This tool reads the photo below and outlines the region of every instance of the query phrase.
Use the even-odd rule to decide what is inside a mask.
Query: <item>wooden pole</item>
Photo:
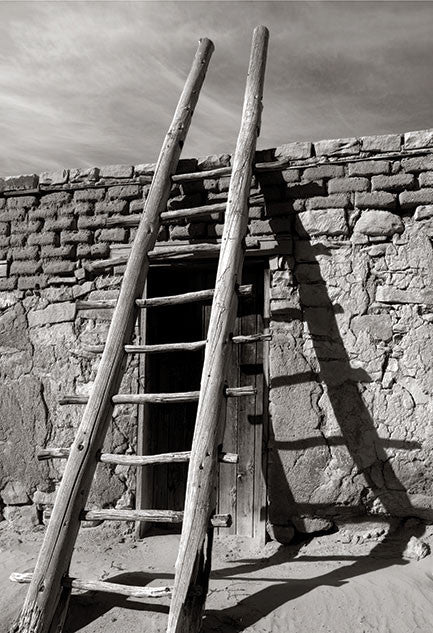
[[[183,525],[168,623],[167,633],[191,633],[199,629],[204,600],[192,602],[187,590],[206,565],[202,553],[210,515],[213,510],[213,505],[218,445],[221,434],[219,415],[223,405],[225,372],[230,342],[230,334],[235,322],[237,306],[236,284],[240,284],[243,259],[242,243],[246,234],[248,218],[248,199],[257,137],[259,129],[268,37],[268,30],[260,25],[254,32],[244,102],[241,127],[237,142],[228,197],[216,283],[210,318],[195,429],[190,459]]]
[[[79,525],[79,516],[87,499],[97,462],[97,453],[101,450],[112,409],[111,398],[119,386],[124,355],[124,346],[130,338],[134,322],[134,310],[135,300],[142,296],[148,265],[147,254],[154,248],[160,224],[160,213],[165,210],[171,186],[171,176],[175,173],[180,154],[213,50],[213,43],[207,39],[201,39],[193,63],[175,112],[173,120],[162,147],[149,193],[128,261],[123,281],[94,385],[70,454],[47,531],[39,555],[25,602],[18,621],[12,630],[16,633],[48,633],[62,592],[62,578],[67,575]]]

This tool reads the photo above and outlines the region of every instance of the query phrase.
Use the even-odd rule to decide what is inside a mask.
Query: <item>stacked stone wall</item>
[[[257,154],[251,193],[247,254],[269,261],[271,321],[268,466],[269,519],[273,525],[284,528],[293,524],[301,531],[315,531],[357,515],[433,517],[432,450],[433,273],[431,238],[433,234],[433,130],[403,134],[287,144]],[[62,462],[37,463],[36,452],[40,447],[70,445],[82,410],[79,406],[60,407],[59,400],[63,393],[89,393],[98,362],[88,346],[104,342],[111,311],[78,309],[81,299],[115,299],[123,272],[122,253],[127,253],[152,178],[153,164],[69,170],[0,180],[0,392],[0,491],[4,518],[19,524],[37,523],[44,507],[52,502],[63,469]],[[160,231],[156,251],[204,242],[217,245],[222,236],[223,214],[212,206],[228,200],[230,155],[181,160],[168,205],[169,211],[212,205],[211,212],[195,219],[166,222]],[[106,468],[99,471],[93,501],[106,506],[133,504],[134,480],[127,468]],[[107,444],[110,451],[135,451],[135,411],[118,407]],[[125,377],[125,390],[134,391],[137,385],[137,364],[133,357]],[[205,172],[204,177],[190,178],[195,172]]]

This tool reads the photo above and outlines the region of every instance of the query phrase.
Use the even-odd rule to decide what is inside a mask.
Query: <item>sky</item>
[[[239,126],[252,31],[259,23],[268,26],[270,34],[261,134],[257,147],[267,148],[294,141],[401,132],[433,127],[433,2],[373,2],[173,1],[112,2],[98,1],[0,1],[0,176],[4,176],[70,167],[86,167],[111,164],[131,164],[155,162],[201,36],[211,38],[216,46],[184,148],[183,158],[234,151]]]

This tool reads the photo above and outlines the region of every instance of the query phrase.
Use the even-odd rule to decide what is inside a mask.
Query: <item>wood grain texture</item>
[[[167,633],[192,633],[200,625],[203,602],[188,602],[188,587],[194,583],[194,575],[199,572],[195,564],[203,549],[209,517],[215,506],[215,482],[217,447],[223,433],[218,420],[223,401],[223,385],[227,363],[229,335],[236,319],[237,299],[235,288],[240,281],[243,258],[242,243],[246,234],[248,218],[248,200],[257,136],[259,131],[267,47],[269,33],[265,27],[257,27],[254,31],[241,125],[235,152],[215,287],[206,346],[197,416],[189,468],[185,507],[185,514],[176,567],[176,573],[168,622]]]
[[[72,448],[56,500],[52,518],[47,529],[27,595],[18,622],[12,626],[15,633],[48,633],[51,625],[62,590],[61,578],[67,575],[79,525],[78,517],[88,496],[96,465],[96,453],[101,450],[112,409],[111,395],[117,391],[120,380],[125,345],[130,338],[134,321],[134,301],[142,295],[148,268],[148,253],[154,248],[160,225],[160,213],[165,210],[171,186],[171,176],[175,173],[181,151],[206,72],[213,49],[213,43],[204,38],[200,43],[173,118],[172,123],[163,143],[149,193],[145,203],[143,213],[129,257],[123,281],[94,385]]]

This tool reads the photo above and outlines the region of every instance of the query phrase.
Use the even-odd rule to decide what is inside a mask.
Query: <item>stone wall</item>
[[[267,259],[271,272],[270,424],[268,450],[269,522],[284,527],[294,523],[299,531],[316,531],[364,514],[433,517],[433,468],[430,457],[432,443],[433,273],[431,238],[433,231],[433,130],[405,134],[285,144],[273,150],[258,152],[251,193],[249,232],[246,242],[248,255]],[[36,462],[39,447],[70,445],[83,408],[77,406],[60,407],[59,399],[63,393],[88,394],[98,362],[86,346],[104,342],[111,311],[82,311],[77,300],[116,298],[126,253],[151,181],[153,164],[62,171],[0,180],[0,393],[0,491],[4,517],[18,525],[38,522],[40,510],[51,503],[65,462]],[[192,220],[168,220],[161,230],[154,256],[161,257],[171,249],[203,242],[217,244],[222,234],[223,216],[217,206],[228,198],[230,155],[180,161],[167,209],[172,210],[212,205],[207,213]],[[133,478],[123,467],[99,469],[94,499],[106,506],[133,504]],[[135,451],[135,411],[118,407],[107,446],[110,451]],[[126,374],[124,390],[136,390],[137,373],[134,358]]]

